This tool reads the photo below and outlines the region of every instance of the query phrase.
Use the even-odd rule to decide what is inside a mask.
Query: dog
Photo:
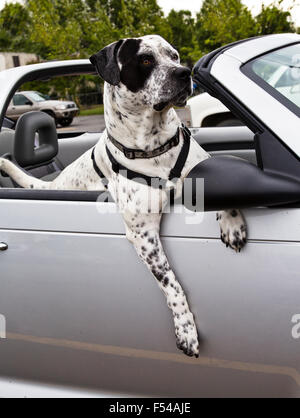
[[[108,191],[122,211],[127,238],[133,245],[138,255],[148,268],[156,280],[159,287],[166,297],[167,303],[173,315],[177,347],[187,355],[198,357],[199,353],[198,335],[194,319],[184,292],[171,267],[165,254],[159,235],[162,212],[168,201],[168,190],[173,190],[176,198],[182,194],[182,182],[194,166],[210,157],[198,144],[183,127],[175,111],[173,106],[184,106],[188,97],[192,92],[191,70],[181,65],[178,52],[166,41],[158,35],[150,35],[137,38],[122,39],[107,46],[90,58],[99,75],[104,81],[104,102],[106,129],[95,147],[85,153],[62,171],[56,179],[51,182],[46,182],[26,174],[9,160],[0,158],[0,169],[7,173],[17,184],[24,188],[40,189]],[[242,214],[236,209],[216,213],[220,225],[222,241],[238,252],[246,243],[246,226]],[[158,188],[150,184],[149,179],[163,181]],[[157,210],[153,211],[149,206],[149,191],[151,195],[151,208],[153,203]],[[129,177],[122,174],[123,169],[130,173]]]

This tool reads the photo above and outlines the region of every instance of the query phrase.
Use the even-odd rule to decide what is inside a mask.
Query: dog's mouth
[[[174,106],[179,107],[183,107],[185,106],[187,102],[187,98],[190,96],[191,92],[191,88],[190,87],[186,87],[178,93],[169,100],[167,101],[162,101],[152,107],[157,111],[161,111],[168,107]]]

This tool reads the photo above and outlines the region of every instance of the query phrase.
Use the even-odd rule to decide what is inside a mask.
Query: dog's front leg
[[[247,229],[245,221],[243,216],[241,212],[235,209],[227,210],[221,212],[217,212],[217,219],[219,222],[221,233],[220,237],[223,243],[225,243],[227,247],[229,246],[236,251],[240,251],[246,243],[246,237]]]
[[[166,297],[168,306],[172,311],[175,327],[175,331],[177,347],[187,355],[198,357],[199,351],[198,335],[192,312],[191,312],[184,292],[174,273],[171,269],[160,240],[159,234],[159,230],[161,215],[153,214],[144,215],[130,215],[125,221],[127,234],[127,238],[132,242],[139,256],[151,272],[155,278],[159,287]]]

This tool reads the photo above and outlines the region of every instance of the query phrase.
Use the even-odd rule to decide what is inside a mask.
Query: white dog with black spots
[[[180,64],[178,52],[160,36],[150,35],[139,38],[124,39],[109,45],[90,58],[100,76],[105,80],[104,91],[104,102],[106,129],[93,150],[89,150],[62,171],[56,179],[51,182],[46,182],[28,175],[7,159],[0,158],[0,169],[7,173],[20,187],[38,189],[105,191],[108,190],[121,211],[125,224],[127,238],[134,246],[137,253],[153,275],[166,298],[173,315],[177,345],[186,355],[198,357],[199,353],[198,335],[194,319],[184,292],[169,263],[160,240],[160,225],[163,209],[167,205],[170,189],[175,188],[175,198],[181,196],[183,180],[196,165],[210,156],[190,137],[190,147],[184,166],[177,181],[168,180],[170,171],[174,166],[183,147],[184,139],[183,131],[177,129],[182,125],[173,106],[183,106],[192,91],[191,71]],[[246,243],[246,228],[244,220],[240,212],[234,209],[217,213],[217,217],[221,230],[221,238],[224,243],[238,252]],[[164,188],[154,188],[145,183],[129,179],[114,170],[109,152],[118,163],[130,170],[151,177],[158,177],[167,181]],[[131,159],[124,154],[122,147],[130,149],[143,151],[147,157]],[[179,131],[178,143],[161,153],[155,154],[155,150],[160,149],[174,136]]]

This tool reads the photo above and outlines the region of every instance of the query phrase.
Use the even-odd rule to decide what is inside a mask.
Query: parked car
[[[23,114],[32,111],[42,111],[48,114],[54,118],[57,124],[59,124],[64,127],[71,125],[75,116],[78,114],[79,109],[75,103],[71,101],[51,100],[47,99],[44,95],[36,91],[21,91],[14,94],[6,113],[7,117],[15,121]]]
[[[0,313],[6,320],[6,339],[0,339],[0,396],[58,395],[122,396],[227,397],[237,396],[300,397],[300,256],[300,164],[299,80],[291,87],[293,95],[266,81],[258,64],[264,62],[291,68],[295,54],[300,54],[300,35],[282,34],[255,38],[224,47],[199,61],[194,72],[197,83],[223,102],[246,126],[192,129],[194,137],[214,157],[199,165],[219,159],[229,167],[223,178],[216,172],[215,182],[205,186],[205,213],[191,212],[177,202],[173,212],[164,216],[161,233],[166,251],[183,286],[188,292],[190,304],[201,334],[200,359],[187,358],[174,347],[173,325],[168,309],[153,280],[126,239],[123,221],[113,202],[102,199],[98,192],[28,190],[18,188],[6,177],[0,175],[0,276]],[[0,101],[1,123],[18,83],[55,75],[93,74],[95,70],[87,59],[37,64],[0,72]],[[59,140],[59,150],[53,160],[23,168],[41,178],[51,179],[99,140],[99,133],[78,132]],[[215,211],[231,203],[244,209],[248,227],[248,244],[238,255],[225,247],[220,240]],[[0,154],[11,154],[22,145],[22,132],[3,127],[0,133]],[[215,189],[221,193],[221,199],[216,199]],[[26,134],[32,138],[35,133],[29,130]]]
[[[190,98],[187,103],[186,108],[190,115],[189,119],[192,127],[212,127],[235,126],[242,126],[243,124],[238,118],[234,116],[230,110],[219,100],[213,97],[206,92],[204,92]]]

